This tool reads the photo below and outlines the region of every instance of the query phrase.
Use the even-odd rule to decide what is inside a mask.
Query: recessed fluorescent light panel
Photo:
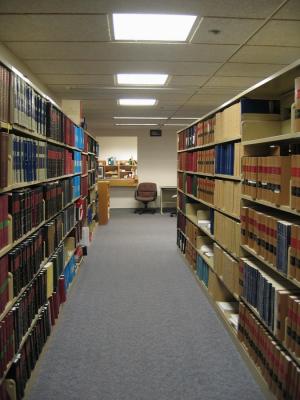
[[[137,124],[131,123],[125,124],[127,123],[116,123],[115,126],[158,126],[158,124],[150,124],[150,123],[148,124],[144,123],[146,124],[142,123],[138,124],[137,122]]]
[[[126,116],[122,117],[118,116],[114,116],[113,119],[123,120],[166,120],[169,118],[167,117],[130,117]]]
[[[158,14],[125,14],[112,14],[115,41],[116,40],[152,41],[179,41],[181,42],[186,41],[189,35],[197,17],[193,15],[180,15]]]
[[[168,76],[167,74],[117,74],[117,84],[122,85],[145,85],[149,86],[154,85],[158,86],[159,84],[160,86],[165,85],[165,84],[167,80]]]
[[[169,123],[165,123],[164,126],[187,126],[187,124],[173,123],[175,124]]]
[[[151,98],[145,99],[127,99],[123,98],[125,99],[119,99],[118,101],[119,105],[126,106],[154,106],[156,103],[156,99]]]

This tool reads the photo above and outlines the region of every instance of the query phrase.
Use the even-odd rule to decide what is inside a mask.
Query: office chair
[[[140,202],[144,203],[144,208],[140,208],[135,210],[134,212],[140,214],[142,214],[148,212],[155,213],[155,208],[152,209],[148,208],[148,203],[156,200],[157,196],[157,187],[155,183],[144,182],[139,184],[137,189],[135,193],[135,199]]]

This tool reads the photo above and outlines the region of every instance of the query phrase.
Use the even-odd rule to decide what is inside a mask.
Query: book
[[[234,220],[215,210],[214,215],[214,234],[215,238],[225,249],[229,251],[232,255],[239,256],[240,252],[240,234],[241,224]]]

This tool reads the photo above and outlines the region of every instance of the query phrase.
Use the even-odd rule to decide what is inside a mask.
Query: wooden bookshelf
[[[2,385],[17,355],[28,340],[32,331],[42,322],[43,326],[40,332],[39,347],[43,346],[52,330],[52,326],[59,313],[59,309],[67,294],[65,283],[69,286],[76,273],[76,267],[72,271],[75,252],[80,250],[82,231],[86,226],[87,222],[85,213],[77,213],[76,208],[89,201],[88,186],[90,190],[95,188],[95,174],[94,161],[97,151],[97,145],[92,135],[86,133],[62,112],[60,108],[47,100],[39,89],[23,80],[7,67],[0,63],[1,72],[0,81],[8,72],[10,84],[8,90],[11,98],[11,102],[3,95],[6,89],[1,81],[2,88],[1,95],[2,112],[7,108],[10,120],[0,122],[1,131],[7,140],[8,152],[0,156],[6,158],[6,164],[1,164],[1,184],[6,186],[0,188],[0,196],[8,200],[12,215],[8,215],[5,209],[2,214],[2,226],[7,223],[8,241],[5,237],[1,243],[9,243],[0,249],[0,260],[8,263],[8,257],[12,257],[25,249],[29,257],[22,268],[23,277],[16,276],[17,265],[11,264],[9,273],[5,276],[6,265],[2,264],[3,269],[1,286],[8,289],[8,301],[3,297],[0,317],[1,325],[7,329],[6,321],[13,316],[20,304],[28,297],[28,310],[27,321],[21,324],[20,335],[17,341],[17,331],[14,323],[5,334],[1,332],[2,369],[0,375],[0,386]],[[19,205],[20,213],[24,208],[28,210],[22,221],[22,230],[16,234],[16,211],[13,207],[13,193],[27,193],[28,197]],[[24,106],[22,110],[17,110],[21,103],[18,99],[22,95],[22,91],[18,92],[16,82],[28,91],[28,96],[21,101],[40,101],[38,108]],[[56,192],[51,192],[52,205],[50,205],[48,194],[48,183],[55,183],[51,187],[60,189]],[[17,141],[23,145],[25,139],[27,146],[32,146],[30,152],[26,146],[17,148]],[[12,338],[12,348],[6,341],[8,337]],[[61,296],[60,300],[53,299],[59,292]],[[72,252],[66,248],[72,242]],[[39,146],[45,150],[38,154]],[[98,198],[93,198],[94,208]],[[50,235],[47,243],[46,231]],[[57,119],[50,113],[56,112]],[[59,152],[53,158],[53,151]],[[40,187],[41,191],[32,192]],[[59,165],[57,160],[64,160]],[[32,197],[39,193],[39,198]],[[38,277],[43,275],[43,282]],[[34,177],[39,179],[28,181]],[[59,288],[59,280],[63,285]],[[41,159],[44,164],[38,164]],[[56,202],[54,207],[53,202],[55,197]]]
[[[178,176],[178,230],[177,244],[198,281],[228,329],[232,334],[232,327],[218,306],[215,296],[197,275],[197,264],[194,260],[192,250],[206,262],[209,271],[208,280],[216,275],[219,283],[224,287],[224,302],[228,292],[224,279],[217,274],[215,259],[213,263],[204,257],[186,232],[187,221],[197,227],[199,236],[205,234],[222,250],[223,254],[241,263],[248,259],[266,279],[270,279],[285,288],[293,288],[297,291],[300,287],[300,283],[290,270],[291,244],[288,239],[283,238],[289,251],[276,257],[287,257],[287,272],[284,272],[246,243],[239,232],[240,250],[239,254],[235,254],[218,239],[211,229],[216,230],[216,220],[213,228],[209,228],[212,224],[211,215],[218,212],[234,221],[241,222],[245,230],[244,216],[232,214],[221,207],[198,198],[195,190],[196,184],[198,195],[200,182],[197,177],[236,182],[242,190],[238,198],[241,206],[255,209],[259,215],[271,216],[274,220],[287,221],[287,226],[294,224],[299,225],[300,211],[291,201],[293,183],[281,185],[281,191],[289,189],[289,202],[286,194],[277,191],[267,199],[261,196],[266,196],[266,192],[259,192],[258,196],[246,194],[243,186],[249,184],[241,165],[248,160],[242,157],[278,157],[296,154],[297,148],[294,144],[299,146],[300,133],[296,129],[293,133],[293,118],[281,120],[293,106],[295,78],[300,77],[300,60],[283,69],[269,78],[246,90],[224,104],[210,112],[183,130],[178,132],[178,156],[179,162],[177,170]],[[195,156],[196,153],[205,149],[212,150],[218,145],[228,143],[241,143],[241,152],[236,162],[240,163],[240,173],[233,175],[213,172],[207,173],[199,171],[196,164],[200,159],[203,164],[203,155]],[[229,290],[233,302],[244,304],[249,312],[261,327],[262,331],[266,329],[271,340],[275,352],[275,346],[294,362],[294,368],[300,368],[300,358],[275,335],[264,322],[257,310],[243,298],[243,287],[241,287],[241,297]],[[281,389],[273,385],[269,388],[264,378],[266,372],[257,366],[258,360],[253,361],[249,343],[239,331],[234,340],[257,380],[270,398],[278,397]],[[245,98],[280,100],[280,111],[277,116],[265,117],[258,113],[254,117],[243,114],[242,106],[237,105]],[[239,134],[220,140],[216,137],[222,128],[226,111],[228,116],[235,106],[236,110],[240,107],[240,114],[235,116],[240,118],[239,129]],[[247,323],[241,319],[240,323],[243,329],[248,329]],[[224,230],[224,238],[234,234]],[[231,132],[228,124],[223,134]],[[186,168],[184,163],[192,164],[193,168]],[[199,143],[198,140],[209,140],[208,143]],[[210,128],[205,132],[205,126]],[[255,182],[254,187],[260,187]],[[255,231],[258,238],[260,233]],[[288,386],[289,391],[294,390]],[[286,179],[291,179],[287,174]],[[228,196],[228,191],[223,196]],[[215,158],[219,155],[215,152]]]

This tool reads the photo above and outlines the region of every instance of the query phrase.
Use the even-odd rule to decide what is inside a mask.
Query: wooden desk
[[[139,182],[135,179],[108,179],[110,187],[137,187],[138,183]]]

